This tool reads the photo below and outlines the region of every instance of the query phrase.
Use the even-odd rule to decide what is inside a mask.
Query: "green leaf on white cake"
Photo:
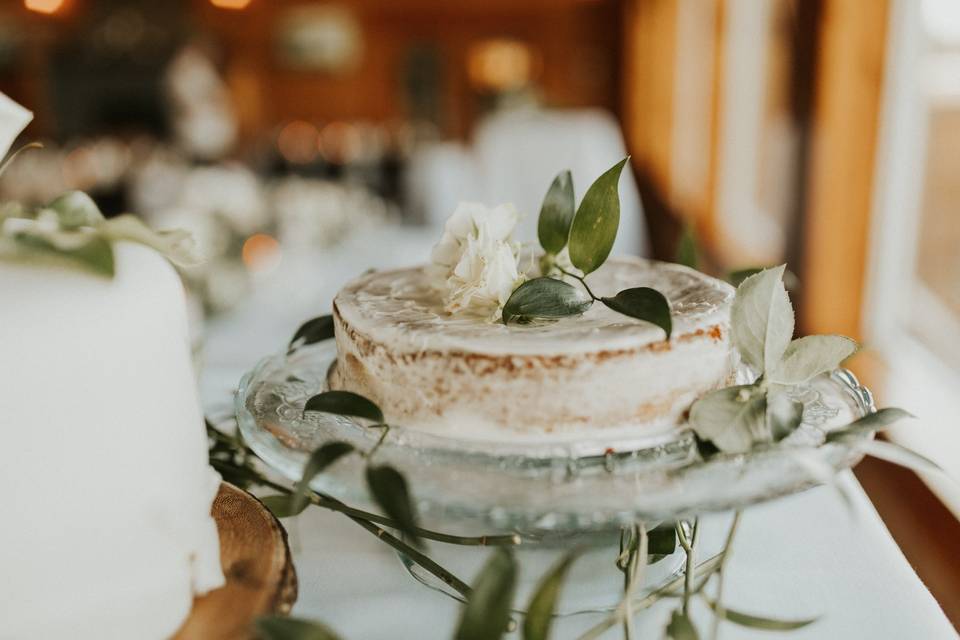
[[[52,258],[59,258],[84,267],[101,275],[113,277],[115,273],[115,262],[113,249],[110,243],[98,234],[90,232],[41,231],[30,230],[15,233],[12,238],[19,246],[29,251],[37,251],[48,254]]]
[[[104,221],[104,216],[90,196],[82,191],[69,191],[49,203],[45,208],[55,212],[59,221],[60,227],[65,230],[72,230],[83,227],[95,227]]]
[[[154,249],[175,264],[184,267],[194,266],[201,263],[203,259],[197,247],[193,237],[189,232],[180,229],[155,231],[134,215],[126,214],[105,221],[99,226],[104,235],[112,241],[129,241],[144,245]]]
[[[553,319],[581,314],[591,306],[592,300],[580,289],[564,281],[549,277],[539,277],[525,282],[515,289],[505,304],[502,313],[504,323],[525,323],[535,319]]]
[[[301,479],[296,486],[291,505],[293,509],[302,509],[308,503],[307,496],[311,480],[316,476],[342,457],[354,451],[354,447],[350,443],[336,441],[327,443],[313,451],[306,462]]]
[[[770,371],[779,363],[791,340],[794,329],[794,312],[782,280],[785,266],[781,265],[761,272],[749,277],[738,287],[731,311],[731,325],[734,343],[746,363],[763,372]]]
[[[711,441],[717,448],[726,453],[743,453],[749,451],[756,443],[769,442],[773,439],[766,422],[766,393],[753,385],[740,385],[713,391],[697,401],[691,407],[689,421],[691,427],[700,438]]]
[[[299,327],[290,342],[289,347],[291,350],[297,346],[303,346],[334,338],[334,324],[332,315],[324,315],[312,319],[306,322]]]
[[[699,640],[699,635],[690,618],[679,609],[672,612],[670,620],[665,631],[666,637],[672,640]]]
[[[294,504],[293,499],[294,495],[271,495],[261,497],[260,500],[277,519],[297,516],[305,510],[309,503],[305,500],[300,504]]]
[[[499,548],[493,551],[475,581],[462,611],[455,635],[455,640],[496,640],[504,636],[510,623],[511,609],[518,571],[514,556],[505,548]]]
[[[825,439],[829,442],[840,440],[853,436],[875,432],[903,419],[916,418],[912,414],[900,408],[890,407],[880,409],[861,418],[840,429],[830,432]]]
[[[410,493],[405,479],[401,473],[392,467],[382,465],[380,466],[368,466],[366,470],[366,479],[369,490],[374,500],[384,513],[396,523],[397,528],[418,546],[422,545],[417,529],[416,513]]]
[[[323,392],[308,399],[304,407],[304,412],[321,412],[366,419],[378,424],[383,423],[384,419],[383,413],[377,405],[363,396],[349,391],[336,390]]]
[[[881,440],[865,440],[857,443],[856,448],[868,455],[903,467],[919,473],[928,473],[938,475],[946,475],[945,471],[935,462],[923,455],[895,443]]]
[[[624,165],[630,157],[623,159],[599,177],[587,190],[573,218],[570,229],[569,240],[569,252],[571,263],[585,275],[594,271],[602,265],[611,252],[618,230],[620,214],[620,206],[618,188],[619,179]]]
[[[699,254],[696,237],[693,226],[687,222],[683,227],[677,245],[675,255],[675,262],[693,269],[698,269],[699,263]]]
[[[823,373],[833,371],[846,359],[855,353],[859,347],[855,340],[839,335],[812,335],[793,340],[788,346],[781,359],[767,374],[766,378],[772,382],[789,385],[806,382]]]
[[[295,618],[279,616],[268,616],[258,618],[255,623],[258,639],[263,640],[340,640],[340,636],[326,626],[318,622]]]
[[[759,616],[742,612],[725,607],[719,607],[713,600],[707,599],[708,605],[713,609],[714,613],[724,619],[744,627],[774,631],[789,631],[802,628],[816,622],[818,618],[790,620],[785,620]]]
[[[571,224],[575,211],[575,198],[571,172],[567,170],[558,174],[553,181],[543,201],[538,220],[538,238],[543,249],[549,253],[557,254],[567,245]]]
[[[523,640],[548,640],[557,602],[570,568],[580,553],[580,549],[576,548],[562,556],[547,573],[542,577],[529,601],[523,625]]]
[[[666,339],[669,340],[672,332],[672,324],[670,304],[663,294],[656,290],[648,287],[635,287],[618,292],[614,297],[602,297],[601,301],[608,307],[622,314],[654,324],[665,331]]]
[[[768,392],[766,416],[768,428],[774,442],[778,442],[788,436],[800,426],[802,420],[804,405],[800,402],[792,399],[782,393]]]

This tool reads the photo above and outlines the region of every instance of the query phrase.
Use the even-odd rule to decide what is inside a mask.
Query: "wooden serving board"
[[[252,623],[259,616],[271,614],[288,614],[297,596],[297,580],[288,545],[286,533],[274,516],[253,496],[231,484],[222,483],[212,506],[212,513],[219,531],[221,564],[227,581],[223,587],[195,599],[191,613],[173,640],[233,640],[253,637]]]

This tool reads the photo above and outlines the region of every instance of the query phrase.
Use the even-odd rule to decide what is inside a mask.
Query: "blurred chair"
[[[478,164],[481,188],[488,201],[513,202],[525,216],[521,222],[520,239],[536,238],[537,218],[542,200],[555,175],[566,168],[571,170],[578,202],[594,179],[628,154],[618,122],[609,114],[600,110],[559,111],[525,108],[496,113],[481,123],[476,133],[474,151]],[[644,255],[647,251],[646,233],[638,190],[630,169],[623,171],[620,184],[621,221],[614,253]]]
[[[522,108],[493,114],[481,123],[476,132],[472,148],[468,149],[452,144],[432,145],[416,153],[412,163],[411,184],[413,200],[420,206],[428,225],[441,225],[452,212],[458,201],[474,199],[489,204],[512,202],[523,215],[517,237],[523,241],[535,242],[537,219],[542,200],[555,175],[566,168],[571,170],[578,202],[593,180],[627,154],[620,127],[612,116],[600,110],[557,111]],[[637,187],[632,172],[625,169],[620,180],[621,223],[613,253],[646,255],[648,249],[644,218]]]

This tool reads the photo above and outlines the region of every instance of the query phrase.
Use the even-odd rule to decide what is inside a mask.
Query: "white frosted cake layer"
[[[112,280],[70,267],[0,263],[0,428],[5,452],[0,478],[4,492],[3,524],[0,528],[0,636],[15,638],[166,638],[175,633],[190,611],[194,596],[223,584],[217,533],[210,511],[220,478],[208,465],[205,434],[192,371],[182,284],[172,267],[154,251],[136,244],[116,244],[116,277]]]
[[[675,424],[696,397],[729,381],[734,366],[728,333],[729,313],[735,289],[725,283],[679,265],[624,258],[611,260],[586,279],[596,296],[611,296],[628,287],[647,286],[658,289],[671,303],[674,327],[669,343],[660,328],[615,312],[597,302],[581,316],[527,325],[504,325],[476,316],[446,313],[425,267],[368,274],[346,285],[335,299],[334,308],[338,363],[331,382],[334,387],[351,390],[377,401],[391,421],[408,427],[481,438],[515,434],[577,433],[624,427]]]

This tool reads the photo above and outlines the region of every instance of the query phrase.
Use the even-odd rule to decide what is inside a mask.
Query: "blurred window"
[[[882,404],[904,406],[919,416],[919,423],[894,427],[890,438],[931,457],[955,477],[960,477],[960,431],[955,424],[960,408],[960,188],[960,14],[960,4],[954,0],[892,0],[885,77],[884,120],[879,137],[867,303],[863,311],[869,346],[879,350],[888,369]],[[960,518],[960,492],[955,485],[941,479],[926,477],[927,483]]]

